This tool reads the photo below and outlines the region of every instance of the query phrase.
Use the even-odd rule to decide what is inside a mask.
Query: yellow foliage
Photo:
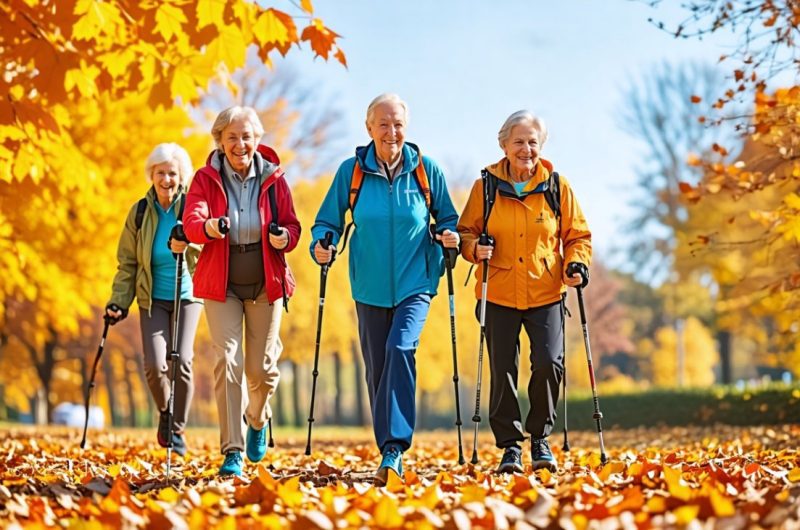
[[[659,328],[656,333],[656,349],[652,354],[653,384],[660,386],[675,386],[681,378],[685,386],[707,386],[715,383],[714,368],[718,361],[718,355],[713,337],[708,329],[697,319],[690,317],[685,322],[680,338],[674,328],[668,327]],[[678,372],[679,339],[683,350],[683,371],[680,379]]]

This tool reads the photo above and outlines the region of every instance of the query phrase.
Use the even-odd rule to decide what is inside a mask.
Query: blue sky
[[[611,248],[624,243],[623,222],[633,199],[634,169],[643,152],[641,144],[621,131],[615,117],[622,103],[624,89],[650,67],[662,61],[705,60],[712,63],[729,50],[719,40],[677,40],[648,23],[648,17],[675,22],[684,16],[676,0],[668,0],[658,8],[627,0],[573,0],[568,2],[412,0],[404,2],[382,2],[362,0],[315,0],[316,14],[343,37],[340,44],[347,56],[349,68],[311,58],[311,53],[290,53],[287,63],[301,76],[302,83],[316,85],[321,95],[339,104],[343,117],[342,158],[350,155],[354,146],[369,141],[363,124],[367,103],[381,92],[395,92],[409,103],[411,115],[407,138],[444,166],[450,186],[465,185],[478,177],[480,168],[503,157],[495,135],[508,114],[525,107],[547,120],[550,136],[541,154],[571,181],[594,233],[595,248],[606,258]]]

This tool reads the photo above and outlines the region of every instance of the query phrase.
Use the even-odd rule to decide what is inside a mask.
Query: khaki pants
[[[234,450],[243,451],[245,447],[242,418],[243,408],[248,424],[255,429],[263,429],[271,415],[269,400],[278,385],[280,375],[276,364],[283,349],[279,334],[282,311],[281,304],[269,304],[263,290],[256,300],[241,300],[229,291],[225,302],[205,300],[206,315],[215,354],[215,393],[219,417],[221,449],[222,453]],[[243,392],[244,377],[247,382],[247,401]],[[244,324],[244,349],[242,344]]]

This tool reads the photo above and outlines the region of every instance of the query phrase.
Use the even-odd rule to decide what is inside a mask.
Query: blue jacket
[[[444,271],[444,262],[441,248],[430,235],[428,227],[434,218],[439,232],[448,229],[455,232],[458,217],[448,193],[444,175],[437,164],[426,156],[421,157],[428,176],[431,193],[431,211],[429,212],[414,173],[420,159],[418,146],[406,142],[403,147],[403,168],[391,183],[378,171],[374,143],[358,148],[355,156],[342,163],[321,206],[312,229],[311,256],[317,240],[324,238],[326,231],[333,231],[333,243],[337,244],[345,228],[345,214],[349,207],[349,194],[354,164],[358,161],[365,175],[353,215],[355,227],[349,245],[349,273],[353,298],[358,302],[381,307],[394,307],[407,297],[422,293],[436,295],[439,280]]]

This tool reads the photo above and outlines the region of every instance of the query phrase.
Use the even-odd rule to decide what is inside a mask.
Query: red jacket
[[[225,302],[227,288],[229,257],[230,252],[228,239],[214,239],[207,236],[204,229],[205,222],[210,218],[228,216],[228,202],[220,172],[212,165],[220,151],[213,151],[207,159],[206,166],[197,171],[189,189],[183,219],[185,232],[190,242],[204,244],[193,278],[194,297]],[[286,264],[284,254],[294,249],[300,238],[301,226],[295,213],[291,194],[282,169],[278,168],[263,180],[258,201],[260,217],[266,294],[271,304],[282,298],[285,289],[287,298],[293,294],[296,284],[291,271]],[[267,190],[271,186],[275,186],[278,215],[277,223],[289,231],[289,242],[286,248],[277,251],[269,243],[268,230],[272,217]],[[279,165],[279,158],[272,148],[260,144],[257,149],[266,161]]]

